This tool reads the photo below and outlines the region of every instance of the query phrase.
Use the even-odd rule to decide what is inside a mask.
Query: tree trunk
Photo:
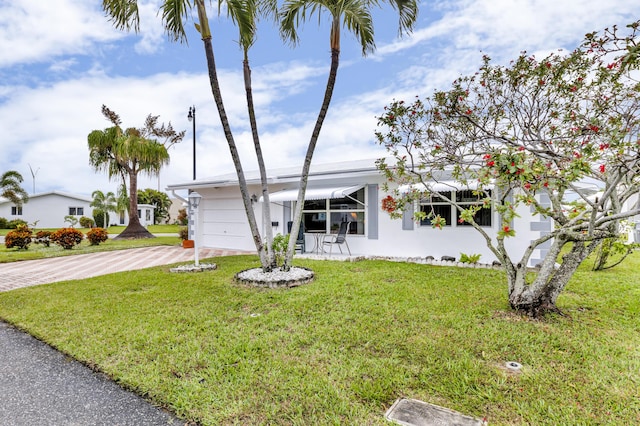
[[[298,235],[300,225],[302,217],[302,213],[312,158],[315,150],[323,122],[327,114],[335,84],[339,62],[339,54],[340,52],[338,48],[332,48],[331,53],[331,65],[328,80],[322,105],[309,143],[302,170],[300,181],[300,186],[290,235]],[[296,238],[290,238],[286,254],[283,268],[288,271],[292,264],[295,247]]]
[[[137,172],[134,170],[128,170],[130,185],[129,195],[130,193],[129,212],[129,222],[124,231],[113,239],[133,239],[154,238],[156,237],[141,225],[138,214],[137,191]]]
[[[527,268],[519,265],[514,274],[507,274],[509,282],[509,301],[512,308],[535,318],[540,317],[549,312],[561,313],[556,304],[558,296],[564,289],[578,267],[597,246],[598,242],[594,241],[588,242],[573,242],[571,250],[562,257],[562,262],[559,267],[555,264],[556,256],[567,242],[559,237],[554,242],[550,251],[532,282],[528,284],[526,280]]]
[[[205,5],[203,0],[196,0],[195,3],[197,7],[200,24],[199,29],[203,41],[207,63],[211,89],[216,105],[238,178],[239,187],[250,228],[257,251],[259,255],[262,269],[270,269],[270,263],[263,243],[260,235],[247,186],[247,185],[238,151],[232,134],[224,106],[221,94],[213,50],[211,36]]]
[[[248,59],[245,51],[245,58],[243,62],[245,87],[248,111],[254,144],[261,180],[261,188],[263,200],[263,222],[265,225],[265,243],[262,248],[267,252],[269,267],[266,269],[264,264],[262,269],[266,272],[270,271],[277,266],[275,254],[272,248],[273,238],[273,233],[271,225],[271,216],[269,192],[266,168],[261,148],[252,94],[251,71]]]

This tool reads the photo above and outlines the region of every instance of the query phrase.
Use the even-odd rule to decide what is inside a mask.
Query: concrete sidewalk
[[[186,424],[169,413],[150,404],[139,396],[120,387],[106,377],[73,360],[42,342],[0,320],[0,425],[23,426],[96,426],[100,425],[137,426],[181,425]],[[193,260],[195,250],[174,246],[151,247],[0,264],[0,291],[65,280],[79,279],[112,273]],[[200,249],[200,259],[224,255],[247,254],[243,252],[218,249]]]

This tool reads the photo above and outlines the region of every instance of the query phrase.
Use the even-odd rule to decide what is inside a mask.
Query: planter
[[[182,243],[182,247],[185,248],[194,248],[194,240],[183,240]]]

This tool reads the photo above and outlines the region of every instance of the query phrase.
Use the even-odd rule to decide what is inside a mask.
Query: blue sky
[[[97,3],[84,0],[0,0],[0,172],[17,169],[25,179],[24,186],[31,194],[35,180],[36,193],[55,190],[88,195],[95,190],[115,190],[118,182],[110,182],[105,174],[93,171],[88,163],[87,134],[110,126],[100,113],[102,103],[121,115],[125,127],[140,127],[148,114],[159,115],[161,122],[170,122],[177,130],[187,130],[184,141],[170,150],[171,164],[162,171],[160,178],[140,178],[139,188],[159,188],[192,180],[192,125],[186,117],[190,105],[197,107],[197,178],[232,172],[233,167],[210,91],[202,43],[190,22],[188,45],[169,42],[156,15],[161,0],[141,0],[141,30],[138,35],[114,30]],[[639,17],[640,0],[450,0],[421,2],[418,22],[412,35],[397,39],[397,20],[391,8],[375,11],[376,53],[364,58],[353,36],[343,31],[340,69],[330,111],[322,131],[314,159],[315,163],[383,157],[384,151],[374,143],[375,118],[392,99],[408,99],[447,87],[458,76],[472,73],[479,67],[482,54],[488,54],[496,62],[505,64],[524,50],[539,57],[561,48],[574,49],[586,33],[616,24],[621,27]],[[273,24],[261,24],[257,43],[251,52],[252,76],[260,131],[268,169],[301,165],[325,86],[330,58],[327,24],[313,20],[304,25],[298,47],[283,45]],[[235,29],[225,17],[218,18],[213,7],[210,11],[214,50],[225,103],[246,169],[256,169],[247,118],[241,69],[242,57]]]

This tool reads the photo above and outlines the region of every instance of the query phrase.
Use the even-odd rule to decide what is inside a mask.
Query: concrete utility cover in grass
[[[467,416],[451,410],[435,405],[412,399],[400,398],[389,409],[385,415],[386,419],[401,425],[408,426],[481,426],[484,424],[482,420]]]

